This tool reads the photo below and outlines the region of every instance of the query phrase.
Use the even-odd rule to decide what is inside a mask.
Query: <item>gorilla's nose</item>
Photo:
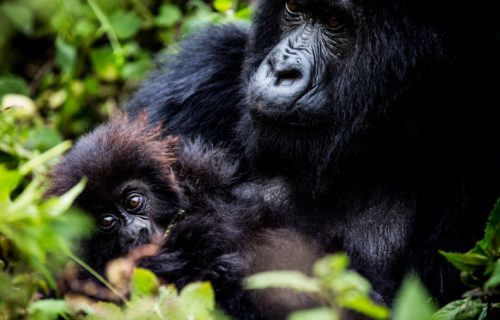
[[[311,65],[302,55],[276,50],[270,53],[257,69],[252,85],[253,92],[258,98],[263,105],[270,105],[287,108],[292,107],[297,100],[306,92],[310,85],[311,81]]]
[[[274,85],[276,87],[292,87],[295,85],[300,86],[302,80],[304,80],[301,70],[296,66],[282,63],[280,67],[277,67],[274,73],[275,82]]]

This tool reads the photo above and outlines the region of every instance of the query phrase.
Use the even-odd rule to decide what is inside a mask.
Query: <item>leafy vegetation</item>
[[[111,275],[102,292],[74,278],[77,265],[85,265],[73,253],[73,244],[91,228],[87,217],[70,205],[84,186],[85,180],[59,198],[45,199],[44,194],[47,187],[47,172],[61,154],[70,148],[72,139],[83,133],[118,108],[147,72],[155,66],[155,53],[176,51],[175,42],[183,36],[210,23],[248,20],[251,10],[246,1],[218,0],[208,3],[201,0],[176,1],[130,0],[14,0],[0,2],[0,136],[0,319],[80,319],[226,319],[224,315],[216,310],[213,291],[209,283],[193,283],[179,292],[173,286],[162,284],[150,271],[134,268],[134,259],[126,256],[109,266]],[[388,319],[390,311],[394,320],[427,320],[494,319],[500,308],[500,204],[496,205],[491,216],[483,239],[468,253],[442,253],[462,274],[462,280],[472,288],[462,298],[437,311],[425,290],[416,278],[409,278],[402,287],[392,311],[371,301],[371,285],[358,274],[348,269],[348,258],[342,254],[326,257],[317,262],[312,276],[291,272],[271,272],[252,276],[245,282],[253,290],[272,287],[284,287],[316,295],[324,307],[294,313],[289,317],[294,320],[315,319],[338,319],[342,309],[350,309],[376,319]],[[75,289],[81,288],[81,294],[68,294]]]

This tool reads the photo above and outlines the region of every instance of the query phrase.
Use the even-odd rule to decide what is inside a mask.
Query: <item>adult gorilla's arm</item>
[[[166,57],[167,61],[161,69],[146,80],[128,103],[126,109],[133,115],[144,109],[148,111],[150,122],[163,120],[166,128],[172,129],[176,133],[185,135],[190,137],[201,136],[208,141],[216,144],[233,145],[233,128],[240,115],[239,105],[242,98],[240,90],[240,76],[247,39],[247,30],[246,26],[227,25],[211,27],[185,40],[181,45],[179,53]]]

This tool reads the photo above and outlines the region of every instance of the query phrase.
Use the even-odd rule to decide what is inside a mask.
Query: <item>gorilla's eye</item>
[[[132,193],[128,195],[126,201],[126,209],[130,211],[133,211],[138,209],[141,208],[144,203],[144,198],[141,194],[137,193]]]
[[[298,3],[296,1],[292,0],[287,0],[286,4],[285,5],[287,11],[292,14],[297,14],[300,12]]]
[[[328,23],[327,23],[329,27],[335,30],[340,29],[343,25],[342,21],[337,17],[336,16],[332,16],[328,21]]]
[[[100,217],[98,223],[100,229],[104,231],[111,231],[117,224],[117,218],[113,215],[109,214],[105,214]]]

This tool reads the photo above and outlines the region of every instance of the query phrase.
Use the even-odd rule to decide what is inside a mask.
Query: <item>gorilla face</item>
[[[401,10],[403,4],[395,1],[313,0],[271,1],[260,1],[251,35],[243,75],[246,92],[245,108],[239,128],[248,155],[261,169],[276,173],[282,171],[290,172],[305,171],[306,167],[319,169],[313,175],[322,177],[324,170],[337,165],[338,160],[345,158],[346,151],[356,148],[353,141],[361,134],[372,128],[376,120],[395,110],[412,108],[400,102],[411,86],[425,74],[427,69],[441,59],[440,45],[434,29],[409,10]]]
[[[284,3],[279,18],[282,37],[278,43],[271,50],[260,64],[250,80],[248,92],[249,111],[255,121],[260,121],[295,129],[310,129],[326,126],[334,120],[328,105],[329,101],[328,92],[323,89],[330,87],[329,70],[340,62],[353,46],[354,34],[352,23],[351,3],[344,1],[335,6],[321,12],[316,12],[317,6],[312,7],[303,2],[289,0]]]

